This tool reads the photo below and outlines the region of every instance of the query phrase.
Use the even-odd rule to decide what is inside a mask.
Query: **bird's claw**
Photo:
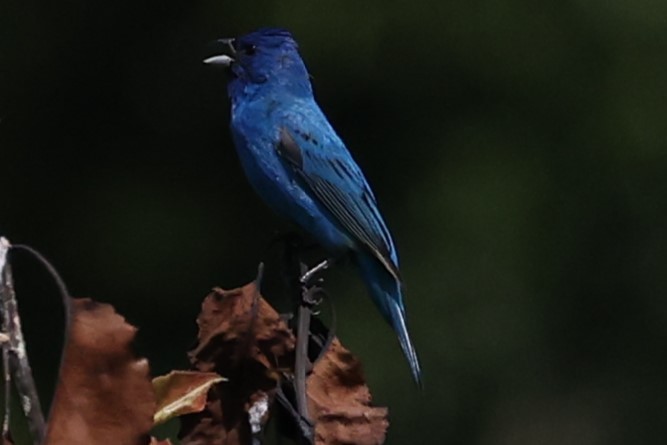
[[[302,299],[304,303],[311,307],[320,305],[326,296],[326,292],[324,288],[315,285],[308,288],[304,290]]]
[[[330,264],[330,262],[328,259],[323,261],[304,273],[300,278],[300,282],[304,287],[308,287],[311,285],[310,281],[317,273],[328,268]]]

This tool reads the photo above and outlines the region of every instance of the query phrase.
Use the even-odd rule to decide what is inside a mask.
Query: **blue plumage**
[[[262,29],[230,41],[232,56],[215,56],[205,62],[230,66],[232,75],[228,90],[232,105],[231,129],[235,145],[243,167],[251,185],[274,211],[297,224],[311,235],[334,256],[350,254],[357,265],[373,299],[380,311],[397,333],[415,380],[420,383],[421,374],[418,360],[406,327],[396,248],[377,206],[376,200],[362,172],[314,100],[308,72],[298,52],[297,45],[288,31],[281,29]]]

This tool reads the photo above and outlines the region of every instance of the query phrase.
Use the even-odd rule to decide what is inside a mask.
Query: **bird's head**
[[[305,92],[311,92],[309,76],[305,66],[298,52],[298,46],[292,36],[287,30],[278,28],[263,28],[242,36],[230,39],[221,39],[217,41],[226,45],[228,54],[217,55],[204,60],[206,64],[228,67],[232,77],[230,84],[230,95],[236,90],[251,86],[265,84],[290,89],[294,93]]]

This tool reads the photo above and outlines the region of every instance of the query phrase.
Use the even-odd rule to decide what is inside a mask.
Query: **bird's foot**
[[[302,302],[312,308],[320,305],[327,296],[326,290],[322,287],[318,285],[312,285],[312,286],[305,288],[302,294]],[[318,309],[317,311],[313,311],[313,315],[319,315],[320,311]]]
[[[304,273],[300,278],[300,283],[305,287],[310,287],[312,278],[319,272],[325,270],[329,267],[331,263],[328,258],[309,270]]]

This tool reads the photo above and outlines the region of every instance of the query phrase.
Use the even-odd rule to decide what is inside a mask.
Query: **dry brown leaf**
[[[110,305],[97,303],[89,299],[72,299],[72,318],[68,341],[64,353],[64,360],[54,398],[45,441],[45,445],[145,445],[149,440],[148,434],[153,424],[153,414],[155,410],[155,401],[149,374],[148,362],[144,359],[137,359],[129,347],[137,330],[129,324]]]
[[[309,413],[315,423],[315,442],[319,445],[349,444],[364,445],[380,444],[384,442],[388,425],[388,408],[371,406],[371,395],[364,378],[360,361],[352,353],[342,346],[338,339],[334,339],[326,354],[316,364],[308,380]]]
[[[290,366],[291,362],[285,362],[286,356],[294,351],[295,340],[289,328],[280,316],[259,294],[254,281],[246,286],[228,291],[216,288],[207,296],[202,304],[202,311],[197,319],[199,330],[197,347],[189,354],[194,365],[198,368],[222,366],[237,371],[238,365],[249,359],[259,362],[267,368],[275,369],[277,364],[281,363],[285,366]],[[221,375],[229,376],[222,371]]]
[[[204,300],[201,313],[197,319],[199,330],[197,347],[189,354],[193,366],[200,371],[214,371],[228,378],[228,382],[219,383],[209,394],[206,409],[200,413],[181,417],[181,436],[183,445],[229,445],[250,443],[250,428],[247,413],[257,400],[269,399],[269,406],[276,388],[280,369],[289,367],[293,359],[294,339],[288,327],[276,312],[260,297],[255,285],[252,283],[241,288],[228,291],[216,288]]]
[[[243,288],[226,291],[217,288],[203,300],[201,315],[196,319],[200,329],[197,347],[189,353],[193,366],[200,371],[214,371],[229,377],[229,381],[218,385],[208,395],[207,407],[203,412],[183,417],[181,433],[183,445],[244,445],[250,443],[250,431],[247,411],[265,398],[271,406],[280,372],[293,370],[295,339],[288,327],[276,311],[260,297],[253,282]],[[315,438],[317,444],[379,444],[384,442],[388,424],[386,408],[373,407],[369,390],[365,383],[360,362],[334,338],[331,348],[316,365],[308,379],[309,407],[311,416],[316,422]],[[263,423],[269,417],[264,414]]]
[[[205,407],[207,393],[211,386],[226,379],[215,373],[188,371],[171,371],[168,375],[153,378],[153,386],[157,402],[157,409],[153,419],[155,424],[163,423],[174,417],[202,411]]]

